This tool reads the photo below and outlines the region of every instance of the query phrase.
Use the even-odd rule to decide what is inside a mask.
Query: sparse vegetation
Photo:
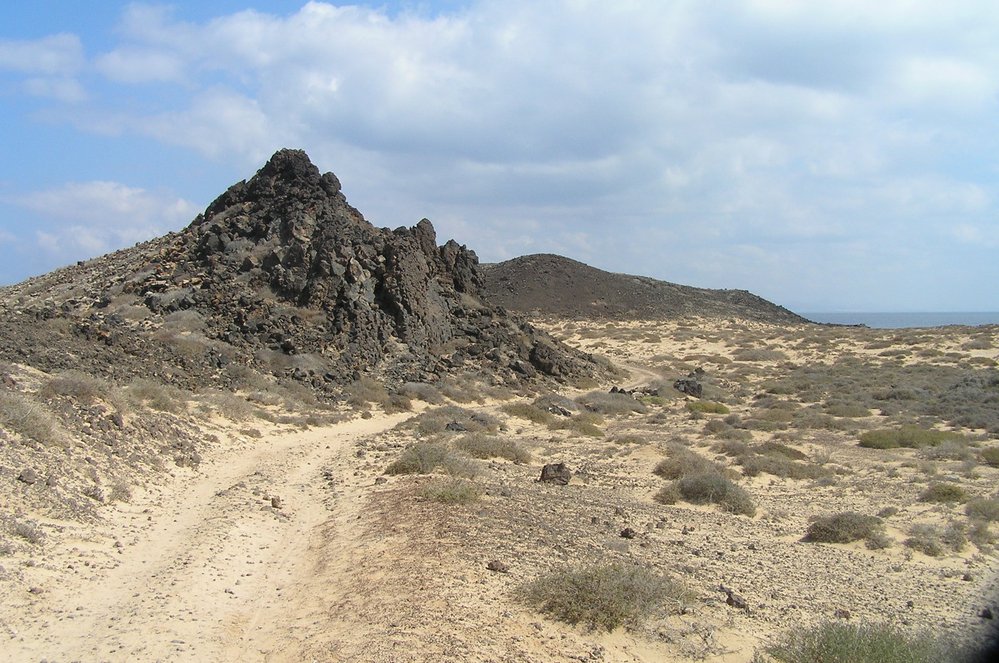
[[[947,483],[933,482],[919,496],[919,500],[925,502],[950,503],[963,502],[967,500],[967,492],[959,485],[952,483]]]
[[[461,451],[475,458],[503,458],[518,463],[528,463],[531,459],[530,453],[513,440],[480,433],[473,433],[465,435],[456,442],[456,447]]]
[[[946,441],[963,439],[964,436],[959,433],[922,428],[914,425],[907,425],[894,429],[877,429],[865,432],[860,437],[860,446],[867,448],[880,449],[887,449],[903,447],[912,448],[919,448],[938,445]]]
[[[16,391],[0,390],[0,425],[9,430],[27,439],[43,445],[61,445],[64,441],[64,434],[56,423],[53,414],[41,403],[29,396]]]
[[[555,421],[556,417],[552,413],[548,412],[533,404],[521,402],[505,403],[501,408],[502,411],[509,415],[530,421],[537,424],[548,425]]]
[[[765,646],[755,654],[752,663],[952,663],[956,652],[953,643],[945,639],[928,635],[910,635],[888,625],[856,625],[839,622],[826,622],[813,627],[800,628],[789,632],[776,642]]]
[[[475,468],[467,460],[460,457],[443,444],[424,442],[419,442],[405,449],[402,454],[386,468],[385,473],[390,475],[411,474],[429,474],[440,468],[450,475],[471,477],[476,474]]]
[[[658,610],[666,609],[677,613],[693,597],[682,583],[637,566],[613,564],[557,572],[542,576],[521,586],[517,592],[519,599],[533,609],[552,618],[572,624],[582,624],[591,628],[610,631],[620,626],[635,623]]]
[[[979,520],[987,522],[994,522],[999,521],[999,498],[976,498],[969,501],[965,507],[965,513],[971,519]]]
[[[445,480],[436,480],[423,487],[420,494],[426,499],[446,504],[468,504],[479,500],[482,495],[482,489],[470,481],[453,478]]]
[[[705,472],[682,477],[676,481],[676,489],[683,500],[696,504],[718,504],[723,510],[736,514],[750,516],[755,515],[756,507],[748,493],[725,476],[715,472]]]
[[[817,518],[810,523],[805,536],[805,541],[831,543],[847,543],[860,540],[866,540],[877,543],[883,534],[883,524],[880,518],[866,515],[855,512],[847,511]]]
[[[932,557],[939,557],[949,552],[959,552],[964,549],[967,542],[966,532],[963,526],[955,521],[944,527],[926,523],[918,523],[911,526],[909,530],[909,537],[903,542],[906,546]]]
[[[731,411],[725,404],[713,401],[689,401],[686,403],[686,407],[689,411],[694,412],[714,414],[727,414]]]
[[[630,395],[621,393],[608,393],[600,391],[592,391],[577,398],[577,402],[589,411],[598,413],[607,416],[621,416],[636,413],[643,413],[647,411],[645,404]]]

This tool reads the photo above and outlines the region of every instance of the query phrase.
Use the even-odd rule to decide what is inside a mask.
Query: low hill
[[[484,289],[489,300],[510,310],[528,314],[548,314],[578,319],[674,319],[693,316],[751,320],[781,324],[810,322],[791,311],[744,290],[714,290],[680,285],[645,277],[607,272],[565,257],[549,254],[538,254],[520,257],[500,263],[480,265]]]

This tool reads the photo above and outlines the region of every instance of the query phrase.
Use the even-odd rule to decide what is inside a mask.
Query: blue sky
[[[559,253],[602,268],[704,287],[747,289],[796,310],[999,310],[999,13],[989,1],[833,0],[819,4],[776,0],[591,2],[587,0],[324,3],[276,2],[71,3],[50,1],[4,4],[0,17],[0,285],[183,227],[229,184],[252,175],[278,147],[303,147],[322,170],[336,172],[351,203],[376,225],[395,227],[431,218],[442,241],[453,236],[489,262],[540,251]]]

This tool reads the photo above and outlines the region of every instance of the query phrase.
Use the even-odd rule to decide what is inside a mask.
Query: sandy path
[[[357,517],[364,492],[351,472],[357,461],[351,457],[354,440],[389,428],[412,414],[407,413],[346,422],[332,427],[262,438],[250,449],[233,446],[210,452],[197,474],[178,480],[159,495],[140,496],[111,516],[108,524],[118,561],[88,576],[54,577],[23,622],[12,624],[18,635],[6,643],[0,660],[156,661],[179,660],[286,660],[287,643],[306,639],[303,630],[319,623],[303,599],[325,542],[321,538],[324,523]],[[83,553],[69,542],[59,561],[71,570],[74,557]]]

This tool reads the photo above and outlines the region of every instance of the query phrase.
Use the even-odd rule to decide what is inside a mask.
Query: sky
[[[378,227],[413,226],[423,217],[433,220],[441,243],[452,237],[490,263],[532,253],[558,253],[604,269],[702,287],[746,289],[797,311],[999,311],[999,11],[990,0],[829,0],[819,3],[790,0],[471,0],[338,3],[249,0],[170,3],[33,1],[0,7],[0,284],[8,284],[184,227],[230,184],[250,177],[281,147],[303,148],[322,171],[336,172],[348,201]]]

